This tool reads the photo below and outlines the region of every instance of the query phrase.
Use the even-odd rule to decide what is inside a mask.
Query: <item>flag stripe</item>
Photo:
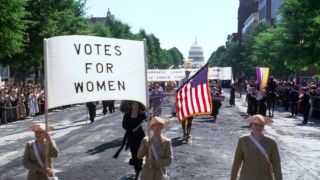
[[[199,90],[199,97],[201,98],[200,101],[200,108],[201,112],[205,112],[204,103],[204,99],[203,94],[204,94],[202,86],[198,86]]]
[[[192,90],[192,102],[195,114],[196,113],[198,113],[199,112],[197,104],[196,95],[196,90],[194,87]]]
[[[194,113],[192,105],[192,93],[190,88],[188,91],[187,103],[188,105],[189,114],[193,114]]]
[[[185,103],[183,108],[185,108],[185,114],[191,114],[190,111],[188,101],[189,98],[188,93],[188,84],[186,88],[184,88],[184,103]]]
[[[196,98],[196,106],[198,110],[197,114],[198,113],[201,112],[200,107],[200,103],[199,98]],[[195,90],[196,97],[200,96],[199,95],[199,91],[198,88],[194,88]]]
[[[206,111],[210,111],[210,106],[208,94],[208,89],[206,88],[206,84],[201,85],[203,86],[204,92],[204,97],[205,103]]]
[[[210,114],[212,110],[211,97],[208,84],[208,64],[207,64],[202,68],[185,83],[178,91],[176,99],[177,107],[177,112],[179,120],[183,120],[193,115],[198,114]]]

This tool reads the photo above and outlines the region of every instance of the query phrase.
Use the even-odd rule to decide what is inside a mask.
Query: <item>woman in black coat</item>
[[[122,125],[123,127],[126,131],[127,140],[127,144],[131,152],[131,159],[129,160],[129,164],[133,166],[136,173],[136,175],[135,179],[138,179],[139,175],[140,172],[142,168],[143,160],[137,158],[137,154],[142,140],[145,136],[144,129],[143,131],[142,124],[143,122],[146,118],[146,114],[142,111],[144,110],[143,106],[139,103],[135,101],[131,101],[131,107],[129,111],[130,112],[125,113],[123,119]]]

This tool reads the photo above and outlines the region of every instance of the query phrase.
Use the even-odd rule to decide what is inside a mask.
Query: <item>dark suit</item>
[[[86,105],[88,109],[89,113],[89,115],[91,123],[95,122],[94,121],[95,116],[96,118],[96,108],[97,102],[87,102]]]

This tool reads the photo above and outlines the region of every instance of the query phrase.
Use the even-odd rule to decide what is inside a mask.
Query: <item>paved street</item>
[[[52,133],[57,142],[60,152],[59,157],[54,160],[54,166],[60,179],[73,180],[91,179],[96,180],[116,180],[134,174],[133,168],[127,164],[130,157],[130,151],[122,151],[118,159],[112,159],[113,155],[120,146],[124,131],[121,125],[123,116],[117,109],[115,113],[103,116],[100,108],[97,112],[98,116],[94,124],[86,124],[87,114],[85,106],[79,105],[59,111],[51,112],[48,120],[54,125],[55,129]],[[169,107],[165,105],[162,110],[162,116],[171,120],[172,124],[164,133],[172,139],[174,158],[173,163],[168,171],[170,179],[189,180],[199,179],[203,180],[222,179],[229,179],[234,154],[238,137],[249,132],[248,125],[244,121],[244,114],[246,110],[244,98],[236,98],[236,106],[230,108],[227,97],[220,111],[217,123],[212,123],[212,119],[208,116],[199,116],[195,118],[191,134],[192,134],[191,142],[184,144],[181,140],[181,129],[176,119],[171,117]],[[272,127],[266,127],[266,133],[274,137],[278,143],[280,153],[282,160],[283,179],[295,179],[299,180],[320,179],[320,142],[319,138],[320,124],[312,121],[307,125],[301,126],[301,116],[295,119],[286,117],[291,113],[281,111],[278,107]],[[25,131],[32,122],[43,120],[43,115],[35,118],[0,126],[0,180],[13,180],[25,179],[26,171],[21,164],[25,143],[33,138],[33,133]],[[224,93],[228,98],[228,90]]]

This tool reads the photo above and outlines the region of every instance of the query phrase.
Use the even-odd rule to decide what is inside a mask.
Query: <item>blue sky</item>
[[[204,51],[205,61],[209,58],[211,54],[218,47],[225,44],[227,35],[237,31],[237,13],[239,4],[239,0],[153,0],[87,0],[87,16],[100,17],[105,17],[109,7],[111,12],[117,18],[130,26],[133,33],[137,33],[140,29],[144,29],[148,34],[153,33],[160,41],[162,48],[169,49],[176,46],[184,56],[184,58],[188,58],[188,52],[196,37],[197,37],[198,42],[202,47]]]

